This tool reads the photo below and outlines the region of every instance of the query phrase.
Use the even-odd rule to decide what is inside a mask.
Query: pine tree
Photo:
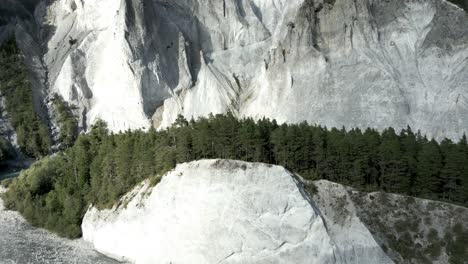
[[[463,201],[463,186],[462,188],[463,171],[465,167],[468,160],[465,155],[464,151],[460,145],[454,144],[451,140],[445,139],[441,144],[441,149],[444,156],[444,164],[443,168],[441,172],[442,186],[442,198],[451,201]]]
[[[286,167],[292,170],[297,171],[305,168],[304,163],[305,165],[305,154],[302,149],[304,145],[305,139],[297,125],[289,125],[286,130],[285,136],[286,146]]]
[[[407,174],[410,178],[410,190],[414,184],[417,172],[417,165],[418,167],[417,157],[419,149],[417,142],[417,137],[412,131],[409,125],[406,130],[402,130],[399,137],[404,159],[406,160],[407,168]]]
[[[138,182],[148,178],[155,175],[156,171],[154,161],[154,152],[151,146],[154,146],[153,138],[150,131],[148,134],[141,131],[136,131],[134,137],[133,152],[133,157],[131,173]]]
[[[325,178],[325,171],[327,167],[327,163],[326,158],[327,160],[326,151],[327,146],[326,137],[327,132],[325,127],[325,129],[321,127],[313,128],[312,135],[312,142],[313,146],[312,161],[314,164],[314,172],[312,178],[319,179]]]
[[[435,199],[438,198],[438,193],[440,193],[441,182],[440,181],[440,172],[442,168],[442,156],[438,144],[434,139],[429,142],[425,142],[422,146],[421,150],[418,154],[417,161],[417,171],[413,187],[411,193],[418,197],[422,197]]]
[[[459,150],[462,154],[465,160],[464,165],[462,169],[460,185],[461,185],[458,196],[459,196],[459,203],[465,205],[463,206],[468,207],[468,141],[466,135],[464,134],[458,145]]]
[[[114,174],[111,172],[104,172],[104,162],[109,155],[113,154],[115,147],[114,138],[113,134],[108,136],[100,140],[101,143],[97,146],[90,145],[89,153],[93,153],[92,149],[94,149],[95,155],[90,165],[90,173],[91,177],[90,182],[91,186],[91,190],[88,195],[88,200],[94,204],[98,203],[99,205],[103,205],[98,201],[108,200],[103,197],[107,196],[101,190],[102,186],[109,184],[104,176],[105,175]]]
[[[76,183],[78,184],[79,188],[85,188],[86,185],[89,185],[90,178],[90,174],[89,167],[92,161],[93,157],[89,154],[89,150],[90,146],[88,138],[84,136],[80,136],[77,140],[74,148],[70,151],[73,157],[73,171]]]
[[[116,172],[117,178],[116,187],[118,195],[122,194],[126,190],[126,186],[133,186],[136,182],[135,176],[131,174],[131,170],[133,161],[133,155],[134,143],[132,135],[130,131],[127,132],[117,137],[115,143],[116,143],[115,154]]]
[[[301,162],[302,163],[299,167],[298,171],[300,171],[302,176],[307,179],[313,179],[316,177],[315,172],[315,167],[316,165],[314,159],[314,148],[313,133],[310,125],[304,122],[299,125],[299,129],[301,136],[300,149],[301,157],[302,155]]]
[[[202,159],[211,158],[215,158],[215,151],[214,142],[213,138],[215,137],[213,128],[212,127],[212,123],[209,119],[201,117],[193,126],[195,133],[192,138],[193,152],[194,156],[198,157]]]
[[[237,151],[235,148],[234,140],[235,140],[237,133],[238,125],[238,121],[230,111],[225,116],[221,115],[217,115],[214,119],[214,123],[212,127],[214,136],[213,140],[215,153],[217,158],[231,159],[235,158],[235,154]]]
[[[347,154],[342,152],[346,152],[345,148],[346,148],[344,141],[344,137],[342,133],[336,128],[332,128],[327,134],[326,139],[327,144],[326,145],[326,166],[324,170],[325,176],[328,180],[336,182],[340,182],[344,180],[343,174],[345,173],[343,167],[342,162],[346,161],[342,157]]]
[[[287,126],[288,125],[284,124],[273,130],[273,131],[271,135],[270,140],[272,146],[274,159],[276,164],[279,165],[287,166],[288,165],[287,160],[287,141],[285,135],[287,130]]]
[[[240,128],[239,126],[237,137],[235,142],[237,151],[236,155],[238,159],[251,162],[254,161],[254,158],[256,150],[254,141],[255,133],[255,124],[252,119],[249,118],[240,123]]]
[[[187,122],[186,125],[182,127],[180,127],[175,131],[171,132],[175,135],[175,144],[176,158],[178,163],[182,163],[190,161],[193,159],[193,153],[192,132],[191,134],[192,129],[188,124]]]
[[[370,153],[363,135],[360,129],[352,129],[347,136],[347,140],[350,147],[350,151],[349,156],[352,168],[351,169],[349,175],[348,183],[353,187],[360,189],[365,189],[367,175],[371,174],[370,159]]]
[[[408,193],[410,186],[410,178],[407,172],[407,164],[402,152],[399,140],[393,128],[389,128],[382,133],[382,140],[379,149],[380,181],[380,185],[383,190],[396,193]]]
[[[45,125],[44,125],[38,121],[38,131],[37,131],[40,143],[40,150],[41,156],[44,156],[48,154],[50,150],[52,144],[48,129],[47,129]]]

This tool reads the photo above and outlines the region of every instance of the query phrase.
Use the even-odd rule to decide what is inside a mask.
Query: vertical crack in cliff
[[[234,90],[235,96],[234,100],[233,98],[233,103],[232,103],[236,113],[240,112],[241,100],[242,88],[241,83],[238,76],[234,73],[232,75],[237,87],[238,88]]]
[[[32,15],[30,19],[22,23],[30,23],[31,28],[25,29],[33,40],[31,44],[36,45],[37,49],[33,49],[33,53],[32,56],[38,58],[40,69],[38,70],[30,69],[37,77],[40,84],[38,88],[40,89],[39,93],[33,93],[33,98],[35,94],[39,97],[33,101],[37,102],[36,109],[37,113],[41,120],[47,127],[49,131],[48,131],[54,144],[57,144],[58,138],[54,136],[52,132],[55,127],[55,122],[51,119],[53,109],[49,105],[50,99],[48,96],[50,88],[50,74],[48,66],[45,60],[45,55],[48,51],[47,44],[49,39],[41,34],[48,28],[43,28],[34,18]]]
[[[327,54],[327,49],[323,47],[325,42],[322,35],[321,30],[321,26],[320,15],[324,8],[328,8],[332,8],[332,4],[327,2],[327,7],[325,7],[323,3],[315,0],[306,0],[302,5],[299,13],[299,17],[305,19],[308,25],[304,25],[309,31],[307,42],[307,44],[313,47],[316,51],[321,52],[324,57],[325,61],[330,61]]]
[[[223,16],[226,17],[226,0],[223,0]]]
[[[321,35],[320,34],[320,21],[319,14],[322,10],[323,9],[323,5],[320,3],[315,7],[313,13],[312,29],[313,41],[313,46],[317,51],[321,51],[320,42]]]

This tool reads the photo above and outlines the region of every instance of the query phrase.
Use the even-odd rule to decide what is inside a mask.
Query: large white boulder
[[[361,223],[341,227],[344,234],[336,234],[328,229],[319,210],[306,192],[301,181],[282,167],[263,164],[223,160],[205,160],[183,164],[167,174],[156,187],[151,187],[147,181],[137,187],[124,198],[118,207],[100,211],[95,208],[90,208],[84,218],[82,226],[84,239],[93,243],[97,250],[119,260],[125,260],[135,263],[344,263],[392,263],[379,247],[368,230]]]

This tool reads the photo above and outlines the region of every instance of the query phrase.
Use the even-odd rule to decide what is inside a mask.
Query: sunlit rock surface
[[[164,176],[159,184],[153,188],[146,182],[136,188],[123,199],[119,206],[111,210],[100,211],[95,208],[89,209],[84,218],[82,226],[84,239],[93,243],[97,250],[119,260],[127,260],[134,263],[361,263],[392,263],[363,224],[356,217],[351,220],[352,224],[330,229],[325,222],[319,209],[307,194],[301,181],[283,168],[264,164],[222,160],[206,160],[182,164]]]
[[[408,125],[431,136],[456,138],[468,130],[468,17],[463,10],[443,0],[389,1],[363,0],[350,1],[296,0],[172,0],[111,0],[91,1],[60,0],[51,2],[42,1],[35,9],[32,25],[23,21],[17,24],[16,30],[20,45],[27,51],[31,68],[37,72],[35,88],[45,88],[44,96],[57,92],[74,105],[83,127],[99,118],[107,121],[114,131],[132,128],[165,127],[172,123],[179,113],[189,118],[230,111],[239,116],[268,117],[287,122],[307,121],[329,126],[389,127],[403,128]]]

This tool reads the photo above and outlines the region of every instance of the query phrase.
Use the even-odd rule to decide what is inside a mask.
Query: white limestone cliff
[[[160,128],[170,125],[179,113],[189,118],[230,111],[239,116],[274,118],[281,122],[309,122],[329,126],[346,127],[405,128],[408,124],[415,130],[419,129],[428,136],[457,138],[468,130],[468,17],[464,10],[444,0],[387,1],[379,0],[267,0],[79,0],[41,1],[34,13],[35,27],[17,26],[16,33],[23,48],[31,54],[31,66],[42,60],[44,66],[40,75],[45,96],[58,92],[74,106],[84,128],[99,118],[107,121],[112,130],[147,128],[152,124]],[[44,50],[35,50],[34,41]]]
[[[100,211],[95,208],[90,208],[84,217],[82,227],[84,239],[93,243],[98,251],[119,260],[125,260],[134,263],[361,263],[393,263],[375,241],[372,235],[356,217],[351,217],[348,223],[340,227],[328,226],[320,210],[307,194],[301,181],[282,167],[256,163],[222,160],[205,160],[183,164],[167,174],[156,187],[150,187],[148,182],[144,182],[127,195],[118,206],[111,210]]]
[[[49,42],[48,64],[51,68],[52,86],[69,100],[82,100],[89,103],[87,117],[90,122],[99,117],[109,122],[113,129],[148,127],[148,119],[160,104],[164,104],[156,123],[167,127],[180,112],[188,118],[231,111],[240,116],[277,118],[280,122],[299,122],[304,120],[329,126],[402,127],[409,125],[430,135],[456,137],[467,129],[468,41],[468,21],[464,11],[444,1],[351,1],[339,0],[329,4],[318,1],[191,1],[100,1],[98,5],[93,1],[74,2],[61,0],[49,7],[50,23],[58,28]],[[70,48],[68,37],[77,39],[77,45]],[[445,26],[453,29],[445,32]]]

